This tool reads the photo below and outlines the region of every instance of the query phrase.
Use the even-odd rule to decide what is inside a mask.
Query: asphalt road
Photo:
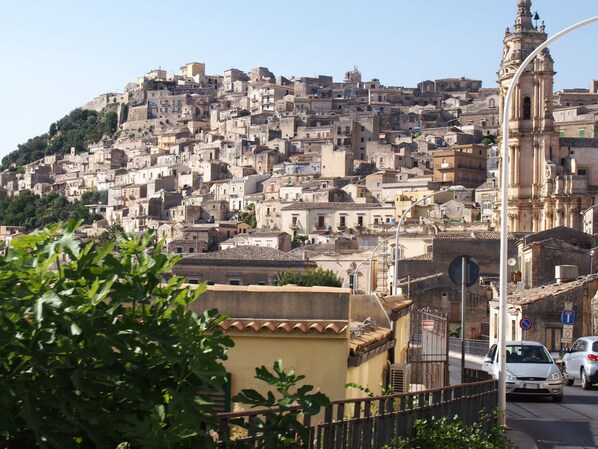
[[[551,399],[533,398],[519,398],[507,401],[507,423],[510,428],[523,432],[533,439],[538,449],[565,449],[598,448],[598,388],[588,391],[582,390],[578,383],[571,387],[565,387],[563,403],[554,403]]]
[[[562,403],[554,403],[551,398],[512,398],[507,401],[507,426],[516,434],[528,436],[517,441],[520,449],[598,449],[598,385],[589,391],[582,390],[578,382],[571,387],[564,387],[564,398]],[[451,384],[460,384],[460,374],[461,362],[460,358],[450,358],[450,378]],[[467,367],[479,369],[479,365],[473,362],[466,362]]]

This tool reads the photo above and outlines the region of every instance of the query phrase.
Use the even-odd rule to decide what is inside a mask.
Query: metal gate
[[[411,313],[411,332],[407,357],[411,368],[410,391],[417,391],[440,388],[449,385],[449,373],[448,318],[447,313],[443,313],[427,308]]]

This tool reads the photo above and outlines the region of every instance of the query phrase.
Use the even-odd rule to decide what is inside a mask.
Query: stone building
[[[312,261],[302,260],[274,248],[250,246],[239,246],[225,250],[188,256],[179,261],[172,269],[172,273],[188,278],[190,283],[196,284],[204,282],[211,284],[246,285],[273,285],[277,275],[285,271],[305,272],[316,268],[316,264]]]
[[[458,185],[462,185],[466,187],[478,187],[486,181],[487,175],[486,167],[487,155],[487,147],[483,145],[460,145],[444,150],[438,150],[433,153],[434,169],[434,173],[433,180],[443,186]]]
[[[598,289],[598,275],[591,275],[582,277],[573,281],[564,283],[555,283],[510,294],[507,299],[507,315],[506,340],[529,340],[541,342],[552,352],[560,352],[563,346],[562,340],[563,334],[562,313],[564,309],[572,309],[575,313],[575,318],[573,326],[572,341],[580,337],[588,335],[595,335],[598,330],[596,326],[596,293]],[[498,338],[498,328],[499,300],[492,300],[490,304],[490,344],[496,343]],[[518,323],[523,317],[530,317],[534,326],[529,330],[523,332]]]
[[[588,275],[592,269],[591,250],[595,244],[595,239],[590,235],[580,231],[566,227],[561,226],[526,236],[518,242],[518,250],[519,268],[521,272],[521,281],[524,288],[531,288],[556,282],[555,267],[561,265],[576,266],[578,275]]]

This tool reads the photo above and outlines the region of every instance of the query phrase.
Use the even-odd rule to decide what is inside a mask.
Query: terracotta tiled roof
[[[440,233],[435,236],[434,235],[434,239],[441,240],[477,240],[475,239],[484,240],[500,240],[500,232],[492,231],[473,231],[471,232],[460,232]],[[507,235],[509,239],[516,240],[522,237],[525,233],[515,233],[509,232]]]
[[[412,260],[433,260],[433,258],[431,254],[425,254],[416,256],[412,257],[406,258],[401,259],[401,261]]]
[[[276,332],[291,333],[295,332],[305,334],[310,332],[323,334],[328,333],[339,335],[345,332],[348,327],[347,323],[343,321],[326,321],[308,320],[304,321],[282,320],[257,320],[232,318],[227,319],[220,323],[220,327],[224,330],[236,330],[242,332]]]
[[[379,342],[386,341],[390,338],[391,334],[391,330],[387,328],[380,327],[376,327],[374,330],[366,332],[360,335],[352,337],[349,344],[350,354],[356,355],[358,353]]]
[[[559,284],[550,284],[509,294],[506,301],[511,304],[524,305],[529,304],[570,291],[572,291],[584,286],[590,279],[598,278],[598,275],[593,275],[589,276],[585,276],[573,281]]]
[[[315,202],[297,202],[290,205],[283,207],[282,210],[305,210],[328,209],[342,210],[343,209],[357,209],[355,210],[364,209],[366,210],[371,209],[378,209],[382,207],[378,204],[369,203],[337,202],[327,202],[323,203]]]
[[[267,247],[249,246],[239,246],[237,247],[214,252],[193,254],[195,255],[186,257],[186,258],[190,259],[211,260],[245,260],[249,261],[254,260],[277,260],[298,261],[301,260],[277,249]]]

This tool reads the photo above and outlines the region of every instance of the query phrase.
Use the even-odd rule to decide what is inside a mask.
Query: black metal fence
[[[398,438],[412,436],[415,420],[446,416],[451,417],[457,415],[466,426],[482,420],[485,425],[494,424],[491,417],[482,418],[483,410],[489,413],[497,407],[498,394],[496,380],[490,380],[417,392],[339,401],[335,401],[325,408],[321,421],[314,425],[307,416],[303,423],[310,431],[309,444],[302,446],[308,449],[375,449],[391,443]],[[235,419],[242,419],[246,423],[263,415],[263,411],[244,411],[246,412],[227,413],[216,415],[219,423],[218,447],[225,448],[230,447],[230,436],[236,439],[236,443],[242,442],[245,448],[260,448],[258,436],[245,434],[231,422]]]
[[[407,356],[408,362],[411,366],[410,384],[412,389],[426,390],[444,387],[449,384],[449,376],[448,319],[447,315],[428,308],[411,312],[411,330]]]
[[[477,340],[465,339],[465,353],[468,354],[482,357],[486,355],[489,349],[489,342],[486,340]],[[461,352],[461,347],[462,343],[460,338],[449,337],[449,350],[456,352]]]

